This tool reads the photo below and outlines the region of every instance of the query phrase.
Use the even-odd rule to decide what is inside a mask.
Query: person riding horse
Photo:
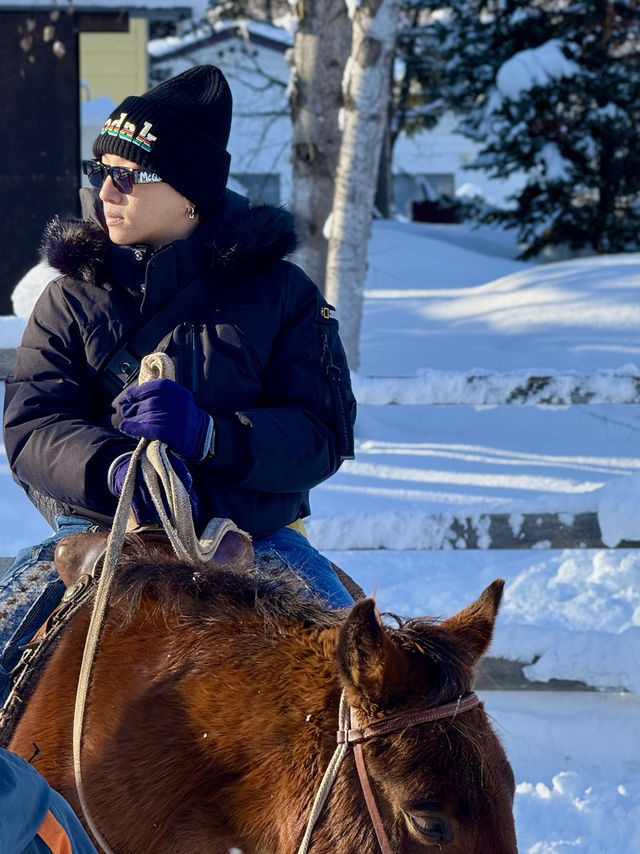
[[[0,632],[0,701],[7,692],[10,672],[20,656],[19,646],[29,639],[60,600],[64,587],[51,564],[56,543],[68,534],[110,527],[132,455],[140,436],[167,444],[175,471],[188,491],[200,532],[212,517],[227,517],[252,536],[256,558],[302,574],[310,592],[335,609],[354,603],[329,562],[306,539],[302,519],[310,513],[309,489],[332,475],[352,455],[355,408],[347,363],[332,309],[302,270],[284,259],[297,245],[291,214],[281,208],[254,205],[226,188],[231,158],[226,150],[231,124],[232,96],[224,74],[215,66],[198,66],[138,96],[127,97],[107,119],[94,144],[94,158],[82,165],[91,187],[81,190],[83,220],[54,219],[46,229],[42,255],[60,274],[42,293],[27,324],[13,374],[6,381],[4,431],[5,447],[14,478],[55,528],[55,534],[39,546],[23,550],[0,582],[0,613],[5,615]],[[138,386],[135,381],[141,357],[154,350],[164,351],[174,363],[176,379],[155,379]],[[132,507],[141,526],[158,524],[157,512],[143,481],[135,489]]]

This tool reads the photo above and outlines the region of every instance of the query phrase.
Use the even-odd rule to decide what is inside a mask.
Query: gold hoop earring
[[[196,211],[194,206],[192,206],[188,211],[188,218],[192,220],[194,219],[196,215]]]

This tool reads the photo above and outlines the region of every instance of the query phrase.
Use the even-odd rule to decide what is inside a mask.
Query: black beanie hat
[[[141,96],[128,96],[106,121],[93,146],[94,156],[99,159],[103,154],[114,154],[153,171],[187,198],[205,216],[214,211],[223,199],[230,166],[230,155],[226,150],[231,124],[232,98],[229,86],[222,72],[216,66],[204,65],[189,70],[158,85]]]

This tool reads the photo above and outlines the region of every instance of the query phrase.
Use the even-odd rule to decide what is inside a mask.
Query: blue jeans
[[[274,533],[254,541],[253,545],[257,564],[262,560],[277,561],[282,567],[295,573],[307,582],[311,595],[318,594],[332,608],[344,608],[353,606],[354,600],[338,578],[330,562],[316,550],[302,534],[289,528],[282,528]]]
[[[20,647],[29,642],[61,600],[65,587],[53,565],[56,546],[62,538],[87,531],[93,525],[88,520],[58,515],[55,520],[56,532],[41,544],[21,550],[12,565],[0,579],[0,706],[4,702],[10,690],[10,673],[19,662],[22,652]],[[288,528],[284,528],[253,542],[257,563],[263,560],[276,562],[285,569],[298,573],[307,583],[311,595],[319,595],[332,608],[350,607],[354,600],[339,580],[330,563],[298,532]]]
[[[4,703],[10,689],[10,672],[18,663],[22,654],[21,645],[28,643],[62,599],[65,586],[55,570],[53,561],[56,547],[60,540],[72,534],[81,533],[92,527],[92,523],[86,520],[59,515],[55,520],[56,532],[41,544],[21,550],[12,565],[0,579],[0,704]]]

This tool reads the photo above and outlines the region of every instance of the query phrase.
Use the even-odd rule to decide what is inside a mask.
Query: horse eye
[[[453,841],[453,833],[448,823],[444,817],[435,815],[430,815],[422,813],[407,813],[407,818],[412,828],[425,838],[436,843],[449,843]]]

